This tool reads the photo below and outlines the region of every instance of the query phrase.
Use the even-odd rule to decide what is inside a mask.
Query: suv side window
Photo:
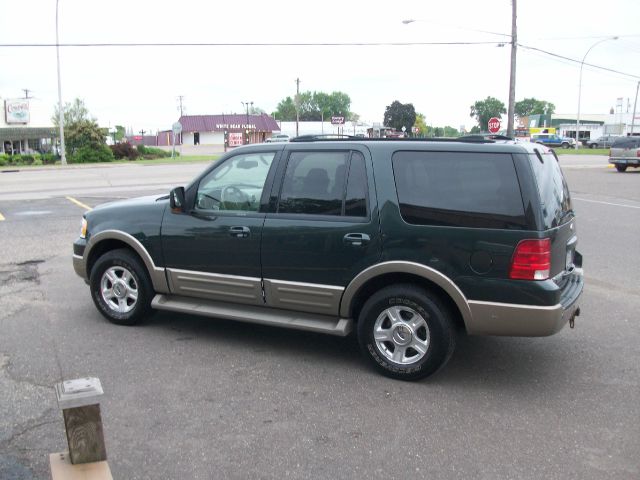
[[[207,210],[237,212],[255,212],[259,210],[262,193],[271,164],[275,156],[275,152],[261,152],[257,153],[242,154],[231,158],[215,168],[200,181],[196,197],[196,210]]]
[[[284,213],[363,217],[367,215],[367,184],[364,157],[360,152],[340,151],[291,152],[284,176],[277,212]]]
[[[402,218],[409,224],[483,228],[526,229],[526,222],[524,208],[517,176],[512,157],[508,154],[452,152],[416,152],[403,151],[393,154],[392,163]]]

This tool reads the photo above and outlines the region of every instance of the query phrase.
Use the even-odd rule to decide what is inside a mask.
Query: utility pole
[[[182,117],[184,112],[184,108],[183,103],[184,96],[183,95],[179,95],[177,98],[179,102],[179,104],[178,109],[180,113],[180,117]]]
[[[61,165],[67,165],[64,132],[64,113],[62,101],[61,76],[60,67],[59,42],[59,0],[56,0],[56,46],[57,68],[58,98],[58,116],[60,140],[60,147]]]
[[[636,111],[638,96],[638,92],[640,89],[640,81],[638,81],[635,98],[633,111],[632,118],[630,136],[633,136],[634,130],[635,121]]]
[[[509,91],[508,109],[507,134],[508,137],[513,137],[514,133],[515,98],[516,70],[517,37],[517,0],[512,0],[512,23],[511,46],[510,84]]]
[[[248,144],[249,142],[249,106],[253,107],[253,101],[249,101],[247,102],[241,101],[241,102],[246,108],[246,117],[245,132],[246,136],[245,139],[245,143]]]
[[[296,114],[296,136],[300,135],[299,134],[299,102],[300,104],[299,91],[300,79],[296,77],[296,96],[295,100]]]

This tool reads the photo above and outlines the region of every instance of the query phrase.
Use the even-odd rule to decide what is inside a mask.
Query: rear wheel
[[[564,149],[568,149],[570,147],[569,143],[565,143],[567,142],[563,143],[562,142],[561,147]]]
[[[436,295],[412,284],[401,284],[384,288],[373,295],[364,305],[358,319],[358,338],[362,352],[380,372],[389,377],[404,380],[415,380],[429,376],[445,365],[453,352],[455,345],[455,334],[449,311]]]
[[[598,145],[594,143],[593,142],[590,146],[591,149],[593,149],[597,148]]]
[[[133,325],[139,323],[149,313],[153,290],[146,269],[137,256],[127,249],[118,249],[106,253],[97,260],[91,271],[90,284],[92,298],[100,313],[113,323],[121,325]]]
[[[624,165],[616,164],[615,167],[618,172],[625,172],[627,169],[627,165]]]

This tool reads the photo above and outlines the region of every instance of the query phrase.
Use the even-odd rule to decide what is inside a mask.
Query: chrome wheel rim
[[[102,298],[107,307],[112,311],[120,314],[129,313],[134,309],[137,303],[138,295],[138,285],[132,273],[126,268],[119,266],[113,266],[106,270],[102,275],[100,285]]]
[[[430,341],[429,329],[425,319],[415,310],[406,306],[396,306],[385,309],[378,317],[374,325],[374,339],[378,349],[386,359],[396,364],[405,365],[413,364],[419,361],[426,355]]]

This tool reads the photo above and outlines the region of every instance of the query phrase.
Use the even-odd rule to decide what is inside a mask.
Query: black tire
[[[597,148],[598,146],[597,144],[593,143],[591,145],[590,143],[590,148],[593,149]]]
[[[363,306],[358,319],[358,339],[362,352],[379,372],[389,377],[402,380],[415,380],[427,377],[442,368],[450,358],[455,348],[455,332],[450,313],[446,306],[437,295],[415,285],[407,284],[400,284],[383,288],[370,297]],[[388,312],[393,311],[401,318],[400,322],[392,323]],[[374,334],[377,327],[378,335],[389,336],[389,341],[376,341]],[[402,359],[397,362],[392,359],[397,347]],[[425,351],[421,353],[412,346],[417,341]],[[422,327],[414,329],[411,323],[419,323]],[[397,338],[401,339],[402,346],[397,342]]]
[[[627,165],[622,165],[616,164],[615,167],[618,172],[625,172],[627,169]]]
[[[131,326],[140,323],[150,312],[150,306],[153,295],[153,289],[148,274],[144,265],[136,255],[127,249],[116,249],[106,253],[97,260],[91,271],[90,278],[91,295],[95,305],[102,315],[114,324]]]
[[[561,146],[564,149],[568,149],[570,147],[569,143],[562,143]]]

